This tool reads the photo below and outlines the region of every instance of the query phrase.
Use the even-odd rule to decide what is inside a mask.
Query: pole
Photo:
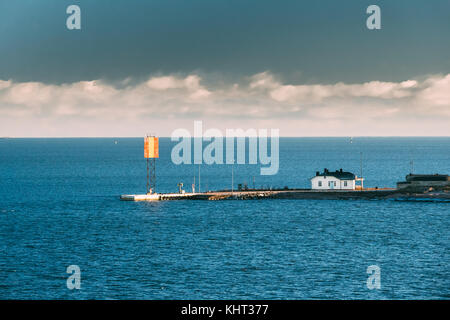
[[[151,158],[150,161],[150,191],[151,193],[155,193],[156,187],[156,160],[155,158]]]
[[[149,158],[146,158],[147,170],[147,193],[146,191],[147,195],[150,191],[150,181],[149,166]]]
[[[199,173],[199,180],[198,178],[199,181],[198,192],[201,192],[201,184],[200,186],[201,180],[200,165],[199,163],[198,173],[199,171],[198,175]]]
[[[234,162],[233,160],[232,167],[232,175],[231,190],[233,194],[234,191]]]
[[[362,176],[363,172],[362,169],[363,171],[362,166],[362,152],[360,152],[360,171],[361,187],[361,191],[363,191],[363,179],[362,181],[363,177]]]

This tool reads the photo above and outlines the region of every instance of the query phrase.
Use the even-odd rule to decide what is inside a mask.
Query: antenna
[[[360,153],[360,176],[362,179],[363,168],[362,161],[362,157],[363,153],[361,151]]]
[[[414,172],[414,155],[413,148],[411,148],[410,151],[410,174],[413,174]]]

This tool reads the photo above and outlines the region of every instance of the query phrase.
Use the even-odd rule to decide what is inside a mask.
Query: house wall
[[[323,190],[327,190],[331,189],[328,184],[330,181],[334,183],[335,183],[335,185],[333,189],[354,190],[355,188],[355,180],[343,180],[338,179],[332,176],[316,176],[311,179],[311,188],[314,189]],[[322,182],[322,186],[319,186],[319,181]],[[347,186],[343,185],[345,181],[347,182]]]

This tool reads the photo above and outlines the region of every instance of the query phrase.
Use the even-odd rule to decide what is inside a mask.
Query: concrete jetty
[[[120,200],[129,201],[157,201],[180,200],[246,200],[269,199],[309,199],[322,200],[367,199],[408,199],[419,198],[424,200],[429,198],[434,200],[439,199],[450,199],[450,193],[446,192],[436,193],[406,193],[398,189],[393,189],[385,188],[383,189],[355,190],[316,190],[310,189],[256,190],[234,191],[227,190],[196,193],[160,193],[137,195],[122,195]]]
[[[292,189],[288,188],[280,189],[249,189],[227,190],[187,193],[180,188],[180,193],[151,193],[140,195],[122,195],[120,200],[131,201],[154,201],[177,200],[240,200],[263,199],[305,199],[328,200],[355,199],[391,199],[401,201],[417,201],[450,202],[450,177],[447,175],[424,175],[410,174],[406,176],[406,182],[399,182],[397,188],[365,188],[362,186],[349,185],[349,188],[332,188],[330,182],[328,184],[330,187],[326,190],[327,183],[317,184],[323,188],[318,187],[314,188],[314,183],[312,183],[313,188],[309,189],[302,189],[298,188]],[[342,171],[329,172],[326,168],[325,171],[328,176],[328,180],[332,181],[331,176],[335,178],[350,174]],[[318,172],[312,180],[317,178],[322,179],[323,175]],[[341,185],[334,182],[334,187]]]

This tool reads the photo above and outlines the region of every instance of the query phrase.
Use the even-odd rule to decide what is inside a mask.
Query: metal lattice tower
[[[147,194],[155,193],[156,187],[156,160],[159,156],[159,146],[158,137],[146,135],[145,139],[144,148],[144,155],[146,159],[147,171]]]

